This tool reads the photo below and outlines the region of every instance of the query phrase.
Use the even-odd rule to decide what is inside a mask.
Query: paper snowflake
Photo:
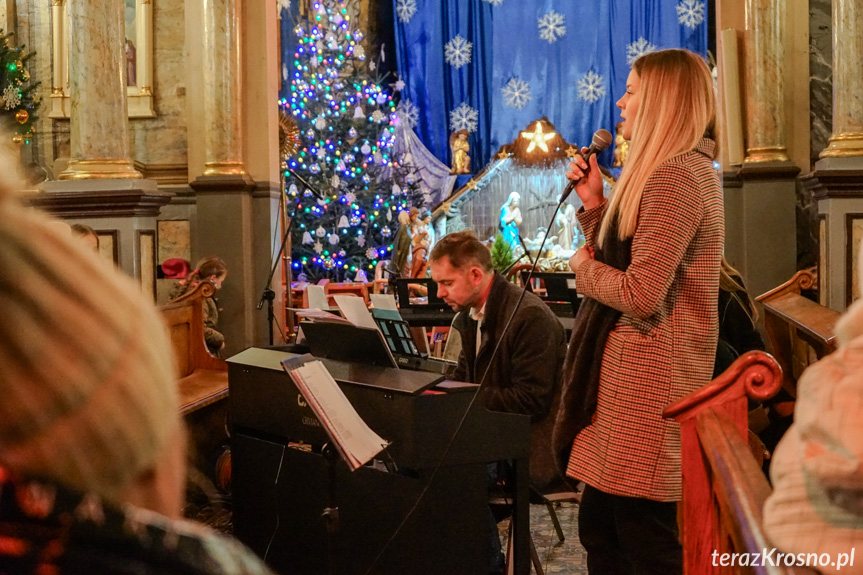
[[[696,27],[704,21],[704,3],[698,0],[684,0],[676,6],[679,23],[688,27],[694,30]]]
[[[353,192],[346,192],[345,197],[348,203],[351,204],[355,202],[356,202],[357,197],[355,193]]]
[[[396,9],[399,21],[403,23],[408,23],[416,12],[417,10],[417,5],[416,0],[397,0]]]
[[[365,254],[368,259],[375,259],[378,257],[378,253],[376,249],[372,247],[371,247],[366,250]]]
[[[406,85],[404,81],[400,79],[395,82],[390,84],[390,85],[393,89],[394,92],[398,92],[403,91]]]
[[[400,122],[404,122],[411,128],[415,127],[419,121],[419,111],[418,107],[408,100],[402,100],[397,108],[397,114]]]
[[[372,114],[371,117],[373,121],[377,123],[381,122],[384,118],[384,114],[379,110],[375,110]]]
[[[503,2],[503,0],[483,0],[493,5],[494,6],[500,6]]]
[[[314,250],[317,254],[321,254],[323,251],[323,246],[320,241],[316,241],[313,247]]]
[[[507,84],[501,90],[505,100],[505,105],[512,108],[521,109],[532,99],[529,85],[524,81],[512,77]]]
[[[21,103],[19,88],[11,83],[9,83],[3,92],[3,98],[5,102],[5,109],[10,110],[15,108]]]
[[[460,35],[458,35],[445,45],[445,61],[455,68],[459,68],[471,62],[472,43],[467,41]]]
[[[470,106],[465,101],[451,112],[450,119],[450,127],[452,131],[465,130],[469,132],[476,132],[478,125],[478,111]]]
[[[587,102],[593,104],[606,94],[606,90],[603,76],[597,74],[591,70],[577,81],[577,92],[579,99]]]
[[[551,44],[566,34],[566,29],[564,25],[564,15],[551,10],[538,19],[538,27],[541,39],[545,40]]]
[[[359,236],[357,240],[357,244],[361,247],[364,247],[366,242],[366,240],[365,236]]]
[[[627,55],[627,64],[632,65],[634,61],[643,55],[657,50],[657,46],[650,44],[645,38],[641,37],[637,40],[627,45],[626,51]]]

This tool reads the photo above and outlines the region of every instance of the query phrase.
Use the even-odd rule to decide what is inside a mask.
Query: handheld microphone
[[[612,143],[613,138],[609,131],[603,129],[599,129],[594,133],[591,144],[586,152],[582,156],[588,164],[587,168],[582,170],[586,178],[590,170],[589,157],[594,154],[599,153],[606,149]],[[571,180],[563,190],[559,203],[564,202],[572,192],[581,178],[575,180]]]

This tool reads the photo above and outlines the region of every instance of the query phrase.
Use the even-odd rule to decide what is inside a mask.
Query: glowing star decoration
[[[548,146],[546,142],[555,136],[555,132],[543,133],[541,122],[537,122],[533,132],[521,132],[521,137],[531,141],[526,151],[529,153],[533,151],[537,146],[544,152],[548,153]]]
[[[565,151],[566,155],[570,158],[574,160],[575,156],[579,155],[579,151],[577,148],[570,145]]]

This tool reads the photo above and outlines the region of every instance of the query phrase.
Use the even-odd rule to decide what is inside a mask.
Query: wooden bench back
[[[741,573],[812,574],[813,570],[772,565],[739,567],[722,566],[720,562],[724,553],[762,554],[763,549],[773,549],[762,528],[762,508],[772,489],[747,444],[747,399],[767,400],[778,392],[782,383],[782,371],[775,358],[763,352],[753,351],[743,355],[725,372],[708,384],[667,407],[662,415],[680,422],[683,483],[683,497],[680,516],[685,575],[707,575],[717,573]]]
[[[804,270],[799,272],[787,282],[755,299],[763,305],[765,332],[767,337],[769,349],[781,366],[784,374],[783,386],[791,395],[796,397],[796,381],[805,369],[812,363],[836,350],[834,327],[841,314],[833,310],[820,305],[802,295],[802,291],[812,289],[817,285],[817,278],[812,271]]]
[[[169,331],[178,366],[178,379],[188,376],[199,369],[222,371],[228,371],[226,362],[211,355],[207,349],[204,337],[203,298],[212,296],[215,292],[215,286],[210,280],[203,280],[192,290],[176,299],[161,306],[160,311]]]

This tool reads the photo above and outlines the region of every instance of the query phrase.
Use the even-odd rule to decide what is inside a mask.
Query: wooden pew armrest
[[[228,397],[228,373],[224,371],[198,369],[191,374],[178,380],[178,387],[180,399],[180,413],[184,415]]]

